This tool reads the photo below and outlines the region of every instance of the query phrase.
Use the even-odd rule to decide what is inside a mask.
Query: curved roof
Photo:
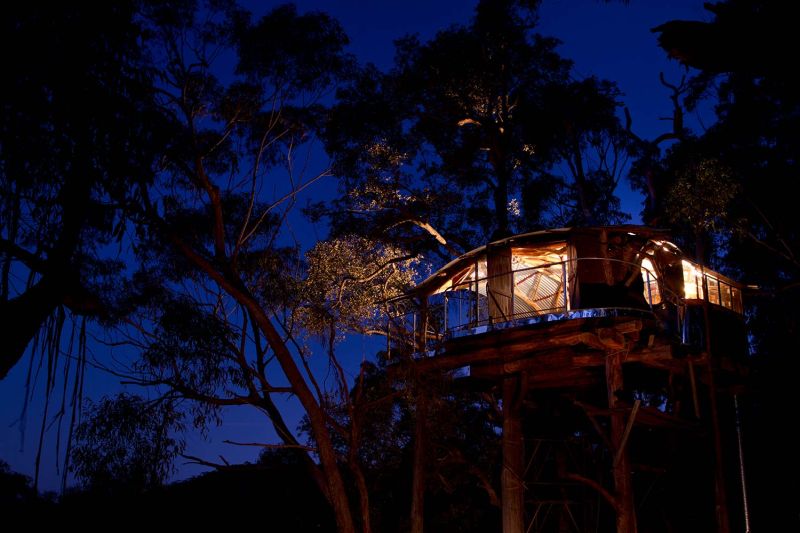
[[[651,228],[643,225],[614,225],[612,226],[578,227],[568,227],[542,230],[513,235],[505,238],[493,241],[465,253],[449,262],[415,287],[409,292],[416,293],[424,293],[443,281],[441,280],[452,275],[462,268],[464,263],[486,253],[490,247],[517,246],[528,244],[553,242],[563,240],[573,235],[599,232],[604,230],[618,232],[624,232],[641,236],[648,239],[655,237],[665,238],[669,234],[668,230]]]

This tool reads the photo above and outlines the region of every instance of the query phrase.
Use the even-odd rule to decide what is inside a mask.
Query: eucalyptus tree
[[[352,60],[344,51],[347,39],[338,23],[322,13],[299,14],[292,5],[279,6],[257,20],[232,5],[215,3],[200,10],[191,3],[149,7],[144,12],[153,36],[152,53],[159,67],[155,98],[171,140],[165,145],[157,182],[142,194],[141,233],[135,248],[139,266],[127,302],[132,312],[122,333],[144,356],[124,372],[133,383],[158,389],[162,400],[184,404],[192,421],[200,427],[219,419],[222,408],[254,407],[266,415],[278,438],[278,442],[245,443],[269,448],[284,447],[297,453],[331,507],[339,532],[371,531],[369,495],[357,453],[362,430],[353,414],[357,406],[349,391],[361,380],[356,364],[338,349],[345,331],[371,331],[378,316],[377,303],[397,294],[412,280],[414,262],[402,249],[378,245],[362,237],[340,235],[338,239],[319,243],[303,255],[285,223],[300,191],[327,175],[325,170],[305,176],[309,146],[325,109],[323,103],[337,81],[350,71]],[[292,427],[287,401],[307,416],[313,445],[304,444]],[[331,413],[342,409],[351,413],[349,425],[338,424]],[[342,455],[334,444],[343,440],[352,451]],[[214,60],[222,57],[235,58],[232,69]],[[200,456],[194,459],[201,464],[225,468]]]
[[[449,257],[483,243],[491,236],[553,224],[608,223],[624,219],[614,192],[634,145],[618,116],[620,95],[612,83],[593,78],[574,79],[570,61],[558,55],[558,41],[536,33],[538,1],[485,0],[478,3],[471,23],[441,30],[427,43],[412,35],[398,41],[394,68],[384,73],[370,65],[360,70],[350,84],[342,88],[324,137],[341,184],[342,196],[330,205],[318,205],[310,211],[317,216],[330,214],[335,231],[350,232],[354,229],[417,249]]]
[[[425,256],[427,261],[440,263],[495,238],[552,225],[611,223],[625,219],[614,191],[638,145],[620,120],[620,94],[612,83],[594,78],[575,79],[571,63],[557,52],[559,41],[537,34],[537,2],[485,0],[478,3],[471,22],[443,29],[426,43],[413,35],[397,41],[394,65],[387,73],[369,65],[358,71],[349,84],[341,88],[325,133],[326,146],[334,159],[333,171],[340,180],[340,198],[309,208],[312,216],[328,216],[335,234],[357,233],[404,248],[409,254]],[[411,374],[405,383],[408,408],[415,423],[412,498],[410,531],[422,532],[425,492],[434,493],[438,480],[450,479],[451,488],[480,483],[489,501],[499,506],[497,475],[487,460],[497,448],[490,435],[471,435],[484,445],[484,455],[474,454],[465,460],[469,437],[456,446],[459,423],[438,425],[441,435],[426,430],[431,418],[448,411],[450,420],[468,423],[460,402],[480,407],[485,423],[492,426],[492,409],[499,406],[491,398],[478,401],[433,385],[438,380]],[[450,469],[435,469],[446,462]]]
[[[303,174],[316,128],[327,110],[322,104],[353,63],[344,50],[347,39],[338,23],[322,13],[299,14],[292,5],[278,7],[256,20],[232,3],[179,1],[155,4],[133,2],[88,9],[65,7],[50,11],[19,5],[3,22],[5,51],[25,43],[41,62],[34,69],[21,55],[8,58],[13,80],[3,87],[2,162],[3,328],[12,349],[4,351],[3,374],[16,362],[47,317],[63,307],[101,317],[106,328],[75,333],[83,348],[90,333],[113,348],[127,343],[140,356],[122,367],[114,357],[94,361],[132,384],[150,387],[160,406],[180,409],[200,429],[220,420],[222,408],[248,406],[261,410],[279,438],[263,447],[286,447],[298,454],[331,507],[339,531],[371,531],[368,495],[356,453],[341,455],[333,445],[334,435],[358,450],[361,428],[334,423],[333,409],[353,410],[350,389],[360,381],[357,366],[339,352],[345,331],[372,331],[378,315],[375,303],[399,293],[413,278],[414,260],[404,251],[351,235],[317,245],[304,256],[285,222],[300,192],[328,174],[324,169],[311,176]],[[139,446],[141,434],[113,431],[101,414],[126,415],[125,402],[103,403],[93,426],[80,426],[77,470],[93,480],[86,463],[112,461],[99,477],[115,475],[142,458],[122,455]],[[307,414],[314,446],[303,444],[288,417],[298,410]],[[41,341],[59,354],[60,322]],[[147,484],[165,472],[132,472]],[[122,454],[118,465],[101,448]],[[106,17],[106,26],[96,27],[98,13]],[[131,251],[119,255],[110,243]]]
[[[39,5],[21,4],[7,7],[0,32],[6,80],[0,88],[0,269],[0,326],[5,345],[0,356],[0,379],[4,378],[22,356],[35,335],[47,324],[52,332],[60,331],[68,314],[98,318],[111,316],[113,295],[106,290],[109,277],[121,268],[107,247],[120,241],[139,206],[139,188],[152,182],[161,144],[159,124],[163,122],[151,102],[152,71],[142,44],[143,28],[136,16],[138,2],[126,1],[96,6]]]
[[[793,49],[793,8],[775,1],[745,0],[706,4],[711,16],[706,21],[667,21],[655,29],[659,34],[659,43],[668,54],[693,70],[691,104],[704,96],[714,104],[716,122],[694,138],[678,144],[658,162],[663,191],[670,192],[688,208],[682,208],[662,195],[656,213],[667,213],[676,208],[710,212],[714,225],[706,228],[706,241],[717,245],[710,258],[751,286],[747,300],[753,371],[752,387],[746,396],[745,453],[753,526],[769,529],[797,523],[796,508],[798,489],[794,473],[784,477],[787,481],[777,483],[765,472],[797,472],[800,466],[794,447],[782,436],[785,420],[783,413],[796,407],[796,396],[791,393],[797,371],[798,328],[797,289],[800,285],[800,225],[796,216],[796,197],[786,192],[797,175],[800,150],[800,106],[797,77],[786,59],[786,50]],[[711,176],[700,166],[712,161]]]

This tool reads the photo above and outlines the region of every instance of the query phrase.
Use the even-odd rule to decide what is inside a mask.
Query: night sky
[[[700,0],[651,1],[631,0],[628,4],[595,0],[545,0],[541,10],[539,33],[561,39],[560,55],[574,61],[574,76],[578,78],[594,75],[617,82],[632,116],[634,131],[643,138],[654,138],[671,126],[661,119],[672,114],[668,90],[659,83],[659,72],[664,72],[667,81],[678,82],[684,70],[676,62],[667,60],[650,29],[666,21],[675,19],[710,20]],[[394,40],[410,33],[418,33],[423,40],[432,37],[438,29],[470,21],[474,3],[461,0],[416,0],[367,2],[351,0],[297,1],[298,12],[313,10],[326,11],[341,22],[351,41],[350,51],[362,62],[371,62],[384,69],[391,66]],[[25,419],[19,420],[28,362],[27,358],[20,362],[0,385],[0,456],[15,470],[32,475],[41,419],[41,400],[32,404]],[[224,444],[221,440],[276,442],[264,417],[251,410],[240,409],[226,413],[224,426],[212,432],[206,439],[194,434],[188,441],[187,453],[217,461],[220,454],[232,463],[256,459],[258,448],[241,448]],[[120,390],[119,378],[88,370],[86,395],[95,398]],[[42,460],[41,489],[56,489],[61,481],[56,469],[54,439],[51,435]],[[638,223],[641,199],[623,183],[618,192],[623,199],[623,207]],[[298,215],[291,221],[298,235],[307,235],[309,246],[314,238],[325,238],[326,228],[311,226]],[[300,201],[301,206],[308,198],[324,198],[336,193],[336,183],[329,177],[327,182],[311,188]],[[347,346],[360,357],[374,352],[381,341],[352,339]],[[251,1],[242,3],[257,16],[280,3]],[[697,130],[710,123],[710,115],[706,109],[705,117],[687,116],[687,126]],[[200,473],[201,468],[180,465],[178,478]],[[93,356],[101,360],[108,356],[101,345],[93,343]],[[313,163],[324,169],[325,155],[321,152],[314,154]],[[26,427],[24,447],[21,443],[21,426]],[[288,417],[290,426],[300,418]],[[115,357],[126,357],[125,353],[115,353]]]

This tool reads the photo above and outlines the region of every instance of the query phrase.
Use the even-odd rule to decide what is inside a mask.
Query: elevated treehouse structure
[[[490,243],[450,262],[406,295],[390,302],[389,333],[394,357],[413,365],[418,373],[454,372],[463,384],[501,396],[503,417],[501,486],[503,533],[531,531],[711,531],[731,532],[730,509],[742,509],[735,456],[731,399],[744,381],[747,344],[743,321],[742,285],[685,257],[663,232],[637,225],[591,228],[569,228],[528,233]]]

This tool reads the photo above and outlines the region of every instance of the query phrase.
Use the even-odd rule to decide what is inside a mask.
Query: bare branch
[[[592,488],[598,492],[616,512],[620,506],[615,497],[604,487],[596,481],[575,473],[567,473],[563,476],[567,479],[579,482]]]
[[[254,442],[239,442],[228,440],[223,440],[223,443],[240,446],[258,447],[268,449],[300,449],[302,450],[316,453],[316,448],[298,444],[273,444]]]

